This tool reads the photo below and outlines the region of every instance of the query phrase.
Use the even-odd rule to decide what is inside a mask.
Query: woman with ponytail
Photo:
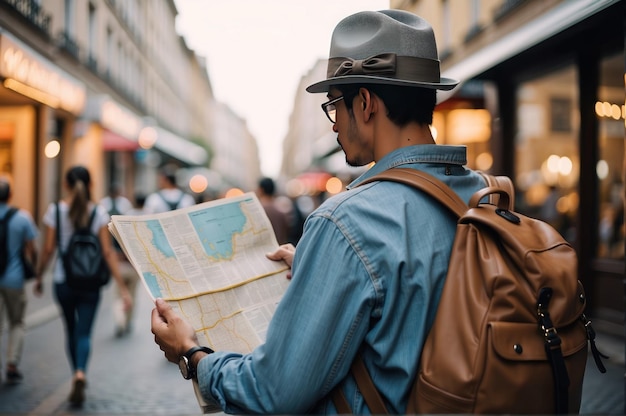
[[[108,230],[109,215],[106,209],[92,201],[90,190],[91,183],[89,171],[84,166],[74,166],[66,172],[64,184],[66,196],[57,203],[51,203],[44,214],[43,223],[45,228],[42,253],[36,271],[35,294],[39,296],[43,293],[43,274],[57,249],[66,250],[70,239],[75,229],[87,227],[93,210],[95,210],[95,216],[90,231],[99,237],[103,256],[113,277],[118,285],[127,308],[131,306],[132,300],[119,272],[117,258],[112,245],[111,236]],[[67,353],[73,372],[73,381],[69,401],[74,406],[81,406],[85,398],[86,372],[91,346],[91,333],[100,298],[100,288],[92,290],[76,289],[69,286],[66,281],[64,268],[58,255],[53,271],[54,291],[55,298],[62,312],[66,333]],[[57,227],[60,232],[60,247],[57,247]],[[59,216],[57,216],[57,206],[59,211]],[[57,224],[58,217],[61,223]]]

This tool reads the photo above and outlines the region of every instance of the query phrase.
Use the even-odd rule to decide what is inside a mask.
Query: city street
[[[29,283],[29,304],[24,354],[21,367],[25,379],[20,385],[0,385],[0,414],[61,415],[72,414],[95,415],[129,415],[144,414],[193,415],[201,414],[191,384],[182,379],[177,366],[167,362],[154,342],[149,326],[152,303],[142,287],[138,287],[137,301],[133,332],[125,338],[115,338],[111,310],[114,285],[110,285],[104,290],[94,331],[92,354],[88,371],[88,387],[86,391],[86,401],[82,409],[72,409],[67,402],[71,386],[71,375],[64,348],[64,331],[51,294],[51,279],[45,282],[46,292],[42,298],[33,298]],[[598,338],[598,347],[612,358],[607,363],[607,374],[599,374],[590,356],[585,381],[581,414],[624,414],[624,343],[599,333]],[[2,352],[6,347],[6,331],[3,335]]]
[[[51,278],[45,281],[45,292],[43,298],[34,298],[29,284],[29,302],[27,326],[32,326],[27,332],[21,368],[25,379],[20,385],[0,385],[0,414],[126,414],[152,414],[185,415],[201,414],[190,382],[183,381],[177,366],[168,362],[154,342],[150,329],[150,314],[152,303],[142,286],[138,288],[133,332],[123,338],[115,338],[111,309],[115,285],[111,284],[104,290],[92,338],[92,353],[87,374],[88,382],[84,406],[79,410],[69,407],[67,400],[71,387],[71,372],[65,353],[64,330],[51,294]],[[3,336],[3,353],[6,347],[6,332]]]

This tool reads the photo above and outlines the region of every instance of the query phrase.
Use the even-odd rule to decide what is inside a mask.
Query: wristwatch
[[[194,378],[196,375],[196,368],[192,365],[191,360],[192,356],[196,353],[200,351],[210,354],[214,352],[213,350],[207,347],[201,346],[195,346],[190,349],[183,355],[179,359],[179,368],[184,379],[188,380]]]

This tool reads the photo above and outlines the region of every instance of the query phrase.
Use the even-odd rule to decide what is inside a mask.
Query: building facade
[[[579,256],[579,276],[587,292],[588,309],[597,328],[624,336],[625,263],[624,258],[625,103],[624,64],[624,2],[607,0],[546,1],[474,0],[459,2],[448,0],[391,0],[391,7],[412,11],[432,23],[437,38],[443,75],[461,80],[462,84],[439,105],[434,122],[440,143],[459,144],[468,146],[469,166],[513,177],[516,187],[516,209],[552,223],[575,247]]]
[[[61,197],[62,174],[70,165],[83,164],[89,168],[93,177],[93,198],[97,200],[105,195],[111,183],[120,183],[124,193],[131,197],[136,189],[146,193],[156,188],[155,172],[161,164],[174,163],[182,167],[209,165],[210,140],[208,111],[213,96],[204,60],[188,48],[174,28],[177,11],[174,1],[54,0],[0,0],[0,165],[0,173],[11,177],[17,190],[12,203],[30,211],[39,221],[48,203]]]
[[[236,187],[245,192],[255,190],[261,175],[258,147],[257,142],[250,132],[245,121],[224,103],[213,102],[210,110],[212,143],[215,153],[210,168],[221,176],[221,180],[216,184],[218,188],[210,190],[219,196],[230,187]]]
[[[495,174],[505,174],[513,178],[516,188],[516,210],[544,220],[555,226],[577,250],[579,257],[578,271],[587,293],[588,310],[599,329],[624,337],[625,292],[624,227],[625,138],[624,3],[616,0],[541,0],[392,0],[389,8],[407,10],[423,17],[432,24],[437,39],[442,75],[460,80],[462,84],[450,92],[440,92],[432,126],[437,143],[467,146],[468,166]],[[307,171],[321,169],[326,173],[349,181],[355,172],[342,165],[343,154],[334,146],[336,138],[324,117],[314,117],[324,97],[298,92],[284,145],[283,177],[295,178]],[[325,61],[321,61],[302,78],[299,90],[325,76]]]

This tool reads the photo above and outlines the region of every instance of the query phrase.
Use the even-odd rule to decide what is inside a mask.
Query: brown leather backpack
[[[446,185],[437,179],[417,170],[398,168],[378,174],[367,181],[390,180],[411,185],[431,195],[459,218],[445,284],[435,320],[423,347],[419,372],[410,393],[406,413],[559,414],[579,412],[588,340],[600,372],[605,372],[594,340],[596,335],[584,315],[585,297],[582,285],[577,278],[577,258],[575,250],[549,224],[513,212],[513,187],[509,178],[484,175],[490,185],[474,194],[468,206]],[[378,393],[361,358],[357,355],[351,370],[372,414],[388,413],[383,399]],[[339,413],[352,413],[337,387],[332,394]],[[489,204],[480,201],[497,195]]]

